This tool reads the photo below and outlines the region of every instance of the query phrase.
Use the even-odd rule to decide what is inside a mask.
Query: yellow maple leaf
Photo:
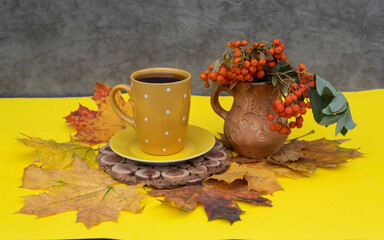
[[[96,161],[95,163],[96,156],[95,152],[89,144],[83,143],[77,140],[72,139],[68,142],[62,143],[58,143],[53,140],[46,140],[36,137],[31,137],[27,135],[23,134],[26,138],[17,139],[21,142],[28,146],[36,148],[35,152],[38,154],[38,161],[42,163],[45,168],[60,169],[66,168],[68,166],[72,163],[74,154],[78,155],[86,161],[91,167],[96,168]]]
[[[305,177],[300,173],[292,170],[282,166],[265,162],[246,163],[240,164],[232,162],[228,170],[224,173],[211,176],[210,178],[219,180],[231,183],[236,180],[241,179],[245,179],[248,184],[248,188],[254,190],[258,192],[271,194],[276,191],[284,189],[280,185],[276,175],[287,176],[285,177],[294,178]]]
[[[67,170],[59,169],[55,170],[43,169],[33,164],[27,167],[24,172],[22,188],[31,189],[48,189],[49,191],[36,195],[24,196],[25,206],[16,213],[30,214],[42,217],[52,215],[67,211],[72,211],[77,210],[77,222],[83,222],[88,229],[89,228],[102,222],[110,220],[117,221],[120,212],[124,210],[130,211],[136,213],[141,211],[141,206],[140,201],[145,198],[143,194],[137,192],[137,189],[142,187],[142,185],[129,186],[121,184],[106,175],[99,170],[90,168],[86,162],[78,156],[75,155],[71,170]]]

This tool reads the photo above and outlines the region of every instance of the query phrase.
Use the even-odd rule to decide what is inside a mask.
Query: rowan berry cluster
[[[271,43],[267,42],[255,42],[250,47],[246,40],[227,43],[227,48],[222,57],[222,61],[219,59],[212,63],[207,70],[200,74],[200,78],[204,81],[207,88],[210,86],[209,81],[215,82],[219,84],[228,84],[240,82],[268,82],[274,85],[279,92],[278,97],[272,104],[272,108],[276,114],[269,113],[267,119],[271,121],[270,130],[275,131],[281,134],[290,134],[292,129],[296,127],[301,128],[304,120],[303,115],[307,114],[307,109],[311,109],[311,104],[309,100],[309,87],[316,88],[316,83],[313,75],[309,72],[304,64],[299,64],[298,68],[293,69],[290,62],[286,60],[286,54],[283,52],[285,47],[278,38]]]
[[[200,74],[201,79],[206,82],[205,87],[210,87],[209,80],[222,84],[229,84],[232,82],[244,82],[246,81],[251,82],[263,79],[266,75],[266,73],[274,68],[280,60],[286,60],[286,56],[283,52],[285,47],[278,38],[271,43],[255,42],[250,47],[246,40],[242,41],[230,42],[227,43],[227,49],[223,55],[223,61],[210,64],[209,69]]]

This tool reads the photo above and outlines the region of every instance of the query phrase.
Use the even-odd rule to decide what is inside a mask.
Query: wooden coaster
[[[120,156],[114,153],[108,144],[100,148],[97,158],[98,163],[100,168],[110,175],[116,180],[126,184],[132,185],[140,183],[144,183],[150,187],[162,189],[167,188],[173,188],[187,185],[200,184],[203,180],[212,175],[222,173],[228,169],[230,157],[228,153],[221,142],[216,141],[215,145],[210,151],[203,155],[185,162],[173,164],[163,165],[144,164],[139,162],[123,158]]]

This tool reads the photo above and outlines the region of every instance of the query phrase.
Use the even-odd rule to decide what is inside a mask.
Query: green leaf
[[[337,89],[332,86],[329,82],[323,79],[319,76],[314,74],[316,83],[316,88],[319,94],[319,95],[324,96],[324,95],[329,96],[335,96],[337,91]]]
[[[350,130],[354,129],[357,125],[353,120],[352,117],[351,112],[348,106],[348,109],[346,113],[345,112],[346,116],[346,121],[345,125],[346,129]]]
[[[328,126],[329,125],[336,123],[342,116],[343,115],[328,115],[323,117],[319,124],[322,125]]]
[[[218,58],[214,63],[213,66],[213,70],[214,72],[219,70],[220,66],[220,62]]]
[[[325,116],[326,116],[322,111],[323,109],[327,107],[332,100],[332,97],[328,96],[320,96],[317,90],[312,88],[309,88],[309,94],[311,105],[313,116],[316,122],[320,124],[320,123]]]
[[[347,133],[349,131],[344,127],[340,132],[344,137]]]
[[[342,113],[346,111],[348,107],[348,104],[345,104],[341,109],[335,112],[332,111],[329,105],[326,108],[322,110],[323,113],[329,115],[333,115]]]
[[[266,52],[268,59],[273,60],[274,60],[274,59],[270,52],[268,51],[266,51]]]
[[[335,133],[335,136],[337,136],[344,127],[345,126],[346,118],[346,114],[343,114],[342,118],[341,116],[340,118],[337,122]]]
[[[277,77],[278,76],[274,75],[272,77],[272,82],[273,86],[276,86],[277,84]]]
[[[331,111],[333,112],[337,112],[344,108],[345,108],[346,105],[348,105],[347,101],[343,94],[339,91],[337,91],[335,95],[335,97],[329,105]]]

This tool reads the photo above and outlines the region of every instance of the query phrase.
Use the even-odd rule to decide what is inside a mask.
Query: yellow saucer
[[[113,151],[117,154],[125,158],[141,162],[155,164],[159,164],[172,163],[184,161],[200,156],[209,151],[213,147],[215,143],[215,139],[213,135],[208,131],[202,128],[193,125],[189,125],[188,127],[183,149],[179,152],[175,154],[164,156],[151,155],[146,153],[142,151],[138,138],[136,131],[132,128],[128,128],[121,131],[117,133],[111,138],[110,142],[110,146]]]

